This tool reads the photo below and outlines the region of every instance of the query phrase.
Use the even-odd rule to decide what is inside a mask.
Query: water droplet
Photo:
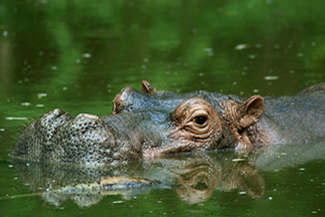
[[[5,117],[6,120],[28,120],[28,118],[26,117]]]
[[[47,94],[45,93],[40,93],[38,94],[37,95],[37,96],[39,99],[47,96]]]
[[[24,102],[22,103],[21,104],[21,105],[26,106],[28,106],[32,104],[29,102]]]
[[[280,78],[277,76],[266,76],[265,75],[264,80],[277,80]]]
[[[82,57],[86,58],[90,58],[91,56],[91,54],[89,53],[86,53],[82,54]]]
[[[248,45],[246,44],[238,44],[240,45],[236,45],[234,49],[237,50],[242,50],[248,48]]]

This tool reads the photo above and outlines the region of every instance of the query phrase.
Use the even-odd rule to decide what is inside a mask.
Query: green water
[[[325,16],[324,12],[325,2],[319,0],[309,1],[304,0],[197,1],[157,1],[141,0],[137,1],[33,0],[3,0],[0,5],[0,163],[0,216],[169,216],[320,216],[324,215],[325,187],[325,152],[322,144],[311,144],[293,149],[280,150],[278,155],[274,154],[266,160],[260,154],[246,166],[258,170],[259,180],[264,180],[263,194],[244,194],[243,187],[224,188],[229,182],[227,174],[233,174],[231,160],[237,153],[226,153],[203,160],[204,165],[214,165],[212,171],[223,171],[223,173],[213,173],[215,178],[222,174],[217,181],[212,179],[213,190],[196,200],[189,195],[181,193],[177,186],[187,186],[185,181],[179,179],[182,175],[170,171],[176,167],[182,169],[187,159],[178,159],[152,163],[145,162],[136,168],[95,172],[82,172],[82,177],[92,176],[96,178],[106,175],[120,175],[141,176],[166,181],[167,185],[132,194],[124,195],[108,195],[96,200],[91,206],[81,206],[72,198],[61,199],[59,203],[54,203],[34,193],[45,191],[49,183],[82,180],[78,172],[68,172],[55,168],[51,170],[39,165],[17,165],[12,162],[9,155],[24,124],[50,110],[60,108],[73,114],[88,113],[99,115],[110,114],[112,107],[111,101],[122,88],[128,85],[140,89],[142,79],[147,80],[158,89],[179,92],[187,92],[201,89],[245,96],[256,94],[276,96],[293,94],[310,85],[325,81]],[[203,190],[207,188],[201,179],[193,188]]]

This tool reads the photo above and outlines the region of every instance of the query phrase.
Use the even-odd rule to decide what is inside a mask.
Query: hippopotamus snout
[[[117,121],[111,116],[105,117],[105,122],[100,118],[94,115],[84,114],[80,114],[75,117],[71,116],[70,114],[59,109],[54,110],[46,113],[39,119],[35,121],[26,128],[24,132],[19,138],[13,153],[13,157],[34,161],[47,161],[61,163],[86,165],[87,166],[98,166],[113,165],[138,159],[142,157],[141,141],[140,137],[135,134],[126,136],[122,133],[123,129],[116,128],[109,123]],[[133,137],[132,143],[129,141]]]

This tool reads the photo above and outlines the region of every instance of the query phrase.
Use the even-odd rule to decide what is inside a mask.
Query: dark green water
[[[105,175],[125,175],[149,177],[172,183],[137,194],[121,195],[109,195],[96,200],[92,205],[79,207],[73,198],[60,199],[60,203],[51,202],[43,196],[34,195],[34,191],[44,191],[50,182],[80,180],[79,175],[56,168],[44,168],[38,165],[23,166],[12,163],[9,155],[21,130],[30,118],[37,118],[45,112],[57,108],[68,111],[72,114],[89,113],[101,116],[110,113],[112,108],[111,100],[125,86],[129,85],[140,89],[142,79],[147,80],[158,89],[185,92],[201,89],[245,96],[256,94],[277,96],[291,95],[308,86],[325,81],[325,1],[288,0],[215,1],[145,1],[27,0],[3,0],[0,5],[0,169],[0,216],[176,216],[320,216],[324,215],[325,187],[325,153],[323,144],[309,144],[301,147],[268,151],[270,158],[258,153],[251,161],[239,167],[258,171],[257,182],[248,179],[243,183],[254,185],[258,190],[248,193],[242,185],[242,179],[232,170],[236,153],[224,153],[216,156],[199,158],[193,165],[208,165],[208,172],[204,177],[214,177],[211,189],[204,194],[205,185],[203,175],[194,186],[179,177],[185,177],[181,172],[171,172],[175,167],[182,171],[189,160],[182,158],[153,163],[145,162],[137,167],[105,172],[94,177]],[[190,186],[202,193],[192,194],[179,190],[179,186]],[[240,180],[239,184],[228,187],[230,177]],[[258,188],[262,181],[266,184],[261,192]],[[92,172],[82,172],[86,178]]]

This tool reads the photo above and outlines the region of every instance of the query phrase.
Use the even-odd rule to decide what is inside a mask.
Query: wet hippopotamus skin
[[[173,153],[188,152],[198,152],[228,148],[249,149],[256,145],[262,144],[282,144],[305,143],[323,140],[325,136],[325,109],[323,85],[304,90],[295,96],[274,98],[269,97],[253,96],[247,99],[202,91],[183,94],[159,91],[144,80],[142,92],[130,87],[124,88],[113,101],[113,115],[99,117],[87,114],[80,114],[74,118],[68,113],[58,109],[45,113],[41,118],[33,122],[27,127],[19,138],[12,154],[16,158],[31,161],[97,166],[114,165],[145,158]]]
[[[240,98],[236,96],[217,93],[212,93],[204,91],[199,91],[188,93],[175,93],[168,91],[159,91],[154,87],[150,85],[147,81],[142,81],[142,91],[139,91],[130,86],[123,88],[113,101],[113,108],[112,113],[117,114],[129,112],[148,110],[163,110],[172,111],[184,100],[193,97],[199,97],[207,101],[217,112],[222,121],[226,122],[224,126],[232,132],[239,141],[236,147],[240,145],[244,144],[244,148],[250,147],[250,144],[282,144],[305,143],[319,141],[325,138],[324,120],[325,114],[325,83],[316,84],[305,89],[293,96],[275,97],[269,97],[253,96],[249,98]],[[248,116],[242,118],[238,113],[242,109],[241,105],[250,104],[248,108]],[[249,122],[252,118],[257,119],[252,122],[242,129],[239,122],[244,120]],[[240,139],[245,139],[245,130],[248,134],[244,143]],[[249,110],[250,106],[253,109]]]

